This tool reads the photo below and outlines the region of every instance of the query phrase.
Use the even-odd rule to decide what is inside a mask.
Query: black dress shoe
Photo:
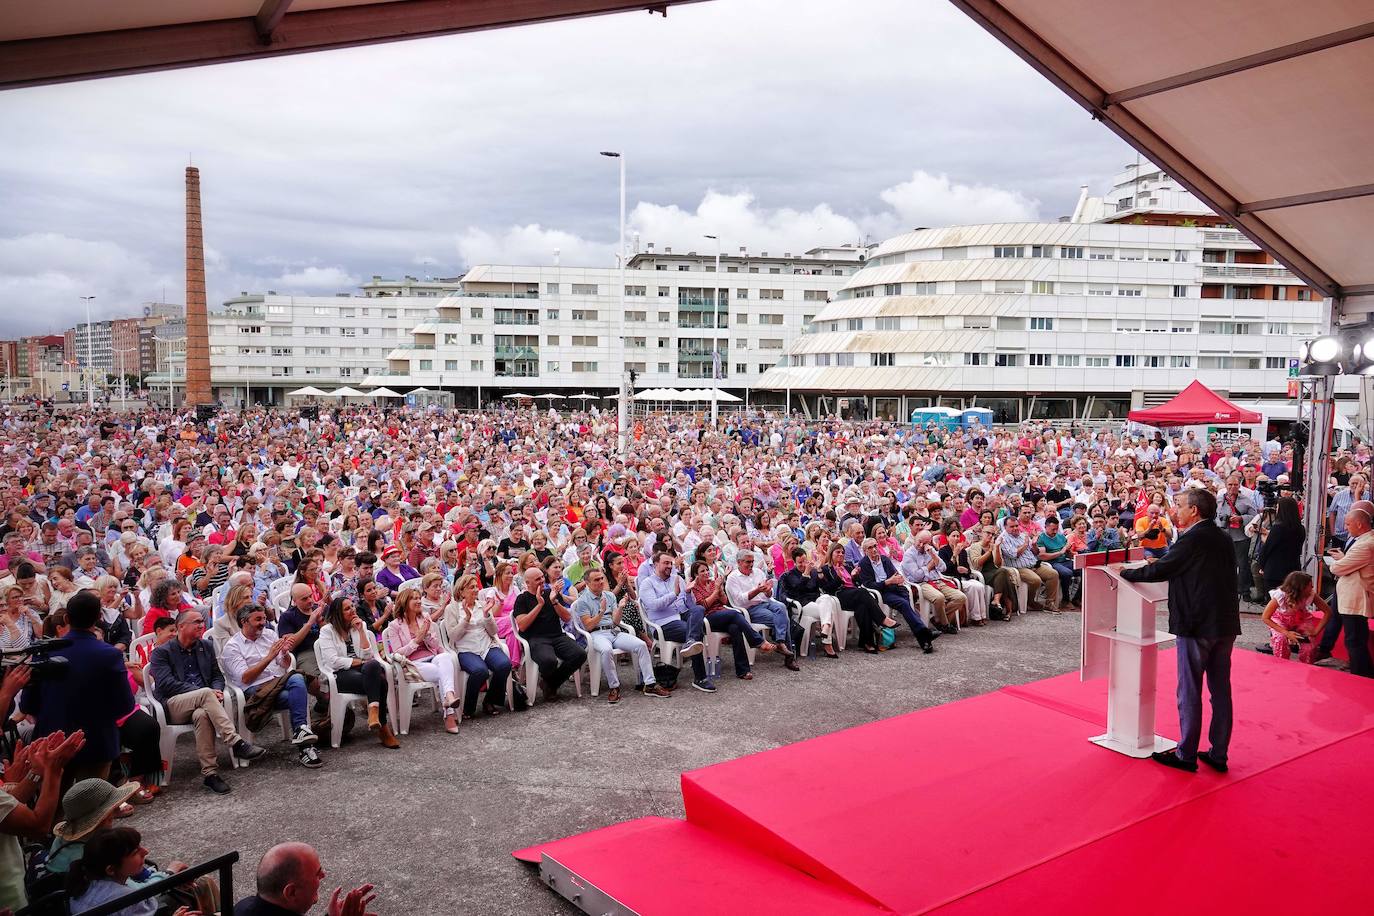
[[[1198,760],[1212,769],[1219,773],[1224,773],[1228,772],[1229,767],[1227,763],[1219,761],[1213,757],[1209,751],[1205,751],[1198,754]]]
[[[1154,752],[1151,756],[1153,760],[1157,763],[1173,768],[1189,772],[1195,773],[1198,769],[1196,761],[1190,762],[1185,761],[1178,757],[1174,750]]]
[[[231,790],[229,784],[221,777],[217,774],[211,774],[203,778],[203,782],[204,786],[218,794],[228,794]]]

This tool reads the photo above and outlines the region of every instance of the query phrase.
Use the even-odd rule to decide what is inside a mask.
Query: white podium
[[[1104,676],[1109,677],[1107,733],[1090,739],[1093,743],[1135,758],[1149,757],[1153,752],[1173,749],[1177,742],[1155,735],[1156,677],[1159,646],[1173,640],[1172,634],[1156,632],[1156,613],[1167,605],[1167,583],[1133,583],[1121,578],[1122,570],[1137,563],[1088,565],[1088,557],[1080,556],[1083,577],[1081,677],[1084,681]],[[1131,560],[1138,559],[1139,550],[1131,551]]]

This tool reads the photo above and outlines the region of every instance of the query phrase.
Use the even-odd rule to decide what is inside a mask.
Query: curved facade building
[[[1136,212],[1123,222],[1012,223],[919,230],[885,241],[815,316],[806,333],[791,344],[782,362],[761,381],[761,387],[785,390],[812,415],[841,412],[902,418],[915,408],[934,404],[992,408],[998,421],[1124,417],[1130,407],[1162,401],[1197,379],[1232,398],[1286,400],[1289,363],[1302,339],[1318,334],[1325,319],[1325,305],[1298,278],[1213,216],[1177,216],[1152,226]]]

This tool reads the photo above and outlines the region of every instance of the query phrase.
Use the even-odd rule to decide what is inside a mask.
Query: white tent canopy
[[[551,401],[564,399],[565,398],[561,395],[551,393],[548,393],[535,396],[539,399],[543,399]]]
[[[370,396],[375,398],[380,397],[403,397],[400,393],[394,391],[386,387],[380,387],[370,391]]]
[[[516,392],[514,393],[510,393],[503,396],[506,399],[521,399],[526,400],[533,399],[531,395],[524,393]]]
[[[310,397],[315,397],[326,396],[326,392],[313,386],[307,386],[302,388],[287,392],[287,396]]]
[[[340,397],[363,397],[370,396],[365,393],[348,386],[344,386],[333,391],[329,395]]]
[[[1374,311],[1374,259],[1369,256],[1369,239],[1374,236],[1374,28],[1369,2],[1306,0],[1301,3],[1257,3],[1253,0],[1155,0],[1147,6],[1150,22],[1172,24],[1167,41],[1152,42],[1148,53],[1123,53],[1118,36],[1139,34],[1142,6],[1117,0],[951,0],[956,5],[1077,102],[1328,298],[1345,299],[1343,314],[1352,317]],[[1282,112],[1282,130],[1275,130],[1275,112]]]

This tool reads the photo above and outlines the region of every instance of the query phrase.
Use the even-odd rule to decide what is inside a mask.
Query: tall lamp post
[[[91,319],[91,303],[96,296],[81,296],[80,298],[86,302],[87,359],[87,377],[88,407],[94,407],[93,344],[93,327]]]
[[[619,264],[620,284],[618,332],[620,355],[618,418],[618,438],[617,442],[619,454],[624,458],[628,449],[628,400],[626,380],[627,376],[625,337],[625,293],[626,271],[625,230],[626,189],[626,157],[619,151],[601,151],[599,155],[618,160],[619,166],[619,238],[617,256]]]
[[[137,348],[124,348],[112,351],[119,356],[120,378],[120,386],[121,408],[127,399],[127,390],[126,386],[127,368],[124,357],[124,354],[137,352]]]
[[[169,345],[165,352],[164,358],[166,367],[168,391],[168,406],[169,411],[174,409],[174,383],[172,375],[172,352],[170,345],[186,340],[183,338],[164,338],[154,335],[153,339],[157,342]]]
[[[713,240],[716,248],[714,270],[716,275],[713,293],[713,326],[712,330],[713,358],[712,366],[713,390],[711,402],[711,422],[713,427],[718,425],[718,396],[721,377],[721,356],[719,335],[720,277],[720,268],[721,246],[719,237],[714,234],[705,234],[705,238]]]

